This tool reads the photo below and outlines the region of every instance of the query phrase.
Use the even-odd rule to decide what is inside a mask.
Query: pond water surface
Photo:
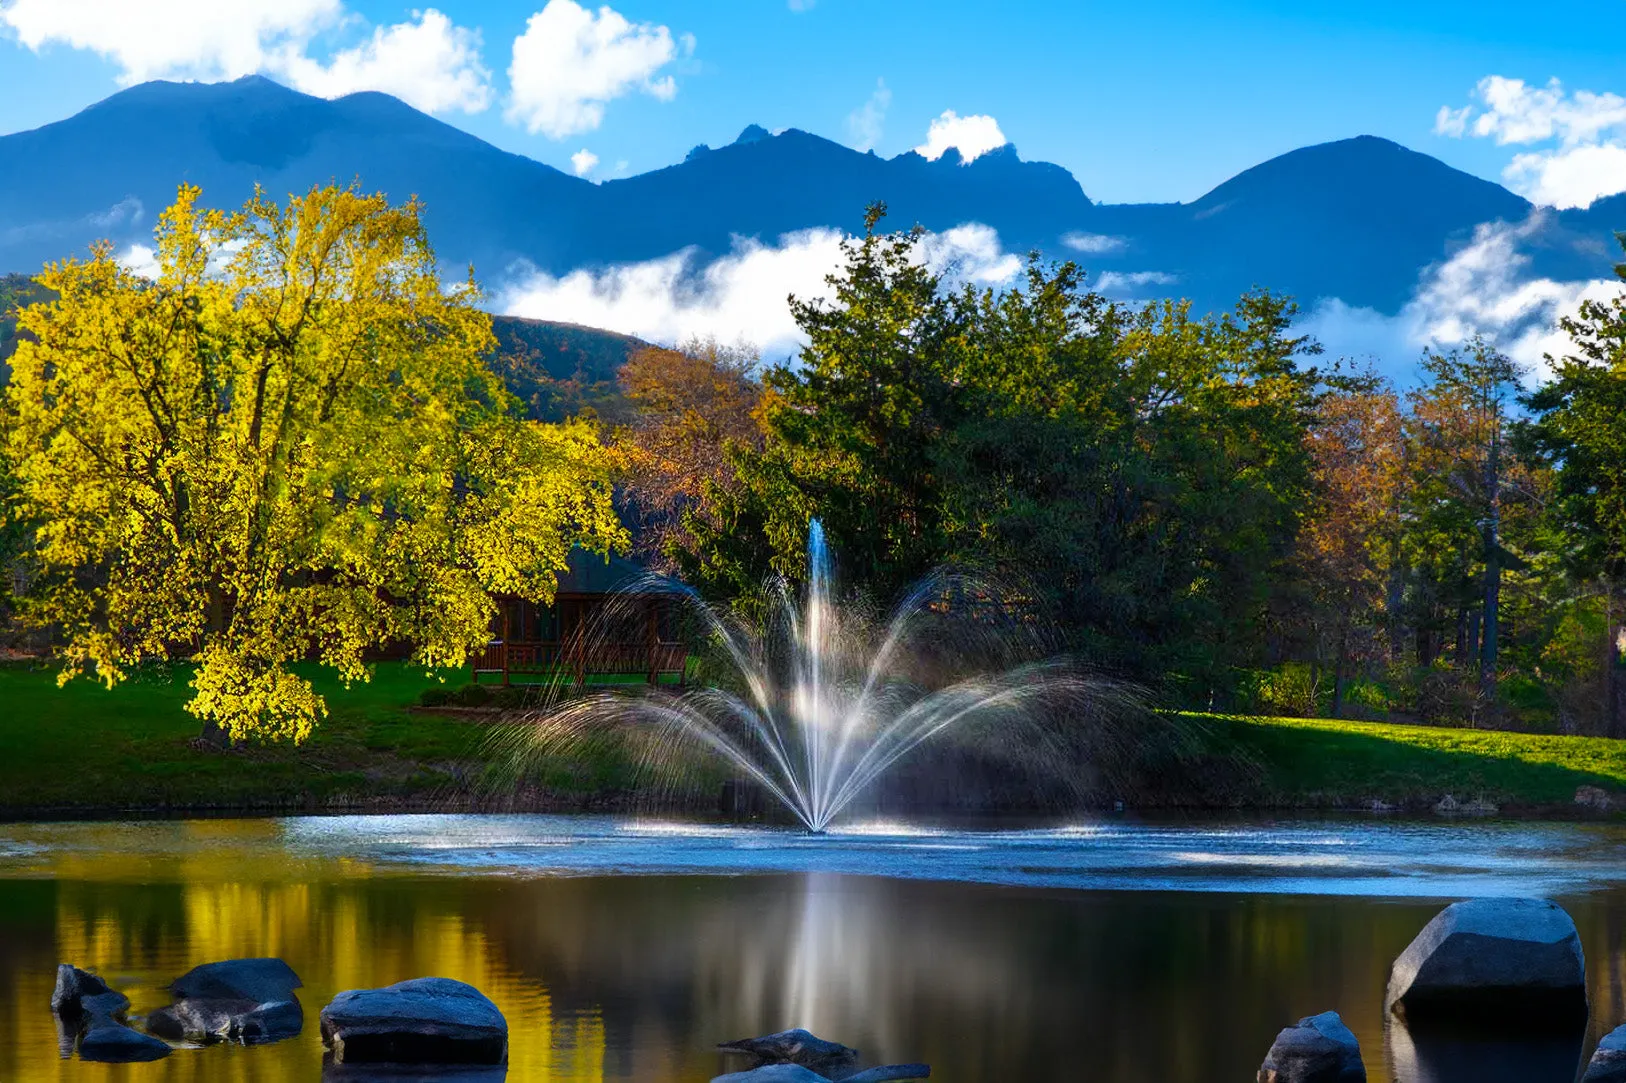
[[[701,1083],[730,1065],[712,1049],[718,1041],[800,1025],[861,1048],[869,1061],[926,1060],[942,1083],[1079,1080],[1098,1083],[1216,1083],[1251,1080],[1277,1029],[1303,1015],[1335,1008],[1359,1036],[1374,1083],[1570,1083],[1597,1035],[1626,1020],[1626,831],[1606,826],[1320,822],[1139,824],[1121,820],[1046,830],[974,831],[873,824],[818,838],[777,830],[572,817],[406,816],[0,825],[0,1082],[320,1080],[323,1071],[316,1013],[337,991],[435,974],[475,983],[499,1004],[511,1026],[510,1081]],[[1495,893],[1558,897],[1576,918],[1588,954],[1592,1032],[1553,1049],[1440,1052],[1384,1025],[1381,998],[1390,962],[1445,901]],[[183,1049],[155,1064],[103,1066],[61,1058],[48,1004],[58,961],[94,968],[131,997],[137,1015],[169,1001],[163,985],[202,961],[280,955],[303,977],[307,1027],[301,1037],[266,1047]]]

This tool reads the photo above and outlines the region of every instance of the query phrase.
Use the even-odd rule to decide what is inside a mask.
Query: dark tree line
[[[1619,732],[1626,697],[1620,654],[1626,602],[1626,305],[1591,302],[1563,326],[1575,344],[1547,384],[1526,389],[1512,363],[1484,340],[1425,356],[1423,383],[1402,394],[1371,373],[1318,365],[1319,345],[1294,331],[1295,306],[1265,291],[1245,295],[1229,313],[1199,317],[1177,301],[1125,306],[1092,291],[1077,266],[1031,263],[1020,289],[954,287],[921,259],[919,232],[883,233],[872,211],[865,236],[850,242],[829,302],[792,302],[808,344],[797,362],[757,373],[738,358],[687,350],[683,364],[630,364],[623,380],[638,417],[624,435],[643,532],[675,568],[712,595],[747,598],[769,573],[801,574],[808,519],[821,518],[852,588],[884,601],[943,564],[986,570],[1014,583],[1090,661],[1157,685],[1190,704]]]

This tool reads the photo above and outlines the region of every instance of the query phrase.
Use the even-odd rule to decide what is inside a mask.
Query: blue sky
[[[1580,138],[1606,147],[1574,168],[1611,168],[1623,117],[1607,116],[1575,137],[1562,127],[1545,142],[1505,122],[1476,135],[1473,121],[1488,108],[1474,90],[1489,75],[1523,81],[1530,89],[1561,79],[1560,113],[1579,91],[1626,91],[1618,46],[1626,21],[1622,1],[1342,3],[1233,2],[999,3],[832,0],[613,0],[613,15],[564,0],[439,0],[432,9],[379,0],[0,0],[0,131],[17,131],[61,118],[148,74],[218,78],[252,68],[321,93],[374,84],[417,96],[445,119],[503,147],[598,178],[670,165],[695,144],[728,142],[748,123],[802,128],[892,155],[920,144],[943,111],[986,118],[1027,157],[1070,168],[1092,198],[1110,201],[1188,200],[1250,165],[1297,146],[1364,133],[1385,136],[1497,181],[1519,154],[1559,154]],[[531,27],[530,50],[520,81],[510,80],[516,42]],[[1477,107],[1455,131],[1438,113],[1471,105]],[[1615,99],[1581,101],[1588,117],[1610,112]],[[387,35],[402,27],[418,31],[413,44]],[[578,48],[553,40],[574,28]]]

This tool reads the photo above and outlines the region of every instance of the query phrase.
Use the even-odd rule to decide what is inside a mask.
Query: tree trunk
[[[1623,707],[1622,699],[1626,694],[1626,619],[1616,587],[1610,583],[1606,595],[1606,609],[1609,640],[1605,679],[1605,730],[1607,737],[1622,737]]]
[[[1331,716],[1336,719],[1342,717],[1348,647],[1349,616],[1347,612],[1340,616],[1334,674],[1331,711]]]
[[[1498,658],[1499,602],[1502,575],[1499,538],[1500,516],[1500,443],[1498,434],[1493,436],[1487,461],[1486,476],[1488,511],[1484,528],[1484,565],[1483,637],[1480,652],[1480,689],[1487,699],[1495,693]]]

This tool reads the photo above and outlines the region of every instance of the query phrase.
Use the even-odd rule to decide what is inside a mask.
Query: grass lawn
[[[109,691],[93,681],[78,680],[58,689],[53,668],[22,664],[0,664],[0,810],[14,813],[55,809],[317,807],[399,800],[428,803],[478,792],[489,765],[484,751],[490,726],[406,711],[424,689],[440,683],[410,664],[378,664],[372,682],[345,687],[331,672],[314,666],[303,672],[327,699],[330,714],[306,743],[219,751],[191,747],[201,725],[182,709],[190,694],[187,669],[146,672]],[[467,679],[460,674],[448,677],[447,687]]]
[[[1461,802],[1483,797],[1501,805],[1571,807],[1577,788],[1586,784],[1602,788],[1619,798],[1626,795],[1626,741],[1602,738],[1543,735],[1335,720],[1194,715],[1210,727],[1209,748],[1232,752],[1259,768],[1262,801],[1289,806],[1347,806],[1379,800],[1398,805],[1432,804],[1448,793]]]
[[[512,781],[489,751],[490,724],[406,711],[427,687],[457,687],[465,678],[451,674],[444,685],[415,667],[396,662],[378,665],[372,682],[346,688],[327,671],[314,667],[305,672],[327,699],[330,715],[304,745],[212,750],[192,747],[200,725],[181,708],[190,695],[185,668],[145,673],[109,692],[90,680],[57,687],[52,667],[0,663],[0,815],[124,809],[281,809],[450,805],[509,793]],[[1187,714],[1203,727],[1201,773],[1226,779],[1189,803],[1286,808],[1360,807],[1377,800],[1412,808],[1430,806],[1447,793],[1464,802],[1483,797],[1510,809],[1570,809],[1578,786],[1598,786],[1626,800],[1626,741],[1340,721]],[[594,762],[549,762],[527,781],[548,807],[612,806],[631,789],[631,770],[612,753],[599,752]]]

